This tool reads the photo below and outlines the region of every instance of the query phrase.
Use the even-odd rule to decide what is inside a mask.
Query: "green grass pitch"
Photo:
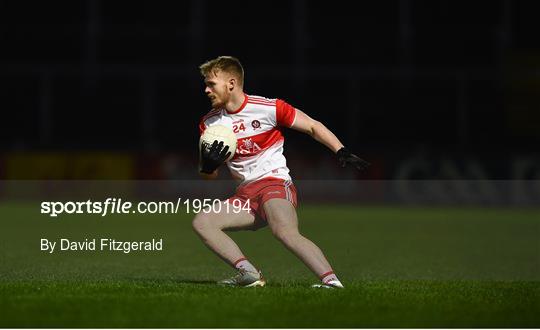
[[[21,204],[0,204],[0,327],[319,327],[469,327],[540,327],[540,209],[424,208],[344,206],[333,205],[303,206],[299,209],[301,231],[321,247],[346,286],[346,290],[326,290],[309,288],[317,280],[304,265],[274,239],[268,230],[231,233],[249,258],[262,269],[268,280],[268,287],[252,289],[222,288],[213,282],[232,274],[232,270],[205,248],[191,230],[189,214],[96,217],[84,215],[64,216],[54,220],[39,214],[39,202]],[[62,238],[80,239],[108,237],[125,240],[164,238],[164,252],[107,253],[101,252],[63,252],[48,254],[39,250],[39,238],[57,239]]]

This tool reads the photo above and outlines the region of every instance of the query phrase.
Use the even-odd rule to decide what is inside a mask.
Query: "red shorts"
[[[232,203],[235,200],[240,200],[243,204],[249,200],[250,211],[253,215],[261,217],[264,220],[266,220],[266,216],[263,208],[263,204],[270,199],[279,198],[289,200],[296,209],[297,205],[297,196],[296,189],[291,180],[287,180],[271,177],[267,177],[238,187],[235,194],[227,200]]]

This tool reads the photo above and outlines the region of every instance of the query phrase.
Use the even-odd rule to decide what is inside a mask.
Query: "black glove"
[[[223,147],[223,142],[218,142],[216,139],[211,146],[206,145],[202,145],[200,149],[200,172],[208,174],[212,174],[231,154],[228,146]]]
[[[347,164],[351,164],[357,168],[359,170],[364,170],[371,165],[370,163],[366,161],[351,153],[346,147],[343,147],[339,150],[338,150],[336,154],[338,158],[338,162],[340,163],[341,167],[345,167]]]

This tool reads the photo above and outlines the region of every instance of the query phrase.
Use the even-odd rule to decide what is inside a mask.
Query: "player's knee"
[[[192,222],[192,227],[194,231],[200,234],[210,229],[212,229],[212,224],[211,217],[207,214],[203,212],[201,212],[195,216]]]
[[[297,230],[296,230],[289,228],[274,228],[276,229],[272,229],[272,232],[275,237],[280,241],[286,245],[291,243],[298,239],[300,235]]]

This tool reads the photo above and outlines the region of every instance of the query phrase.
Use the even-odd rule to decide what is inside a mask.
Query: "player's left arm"
[[[312,118],[300,110],[295,108],[295,118],[290,128],[307,134],[313,137],[317,141],[329,148],[337,155],[340,164],[343,168],[348,164],[354,165],[357,169],[362,170],[368,167],[371,164],[366,161],[353,154],[345,147],[332,131],[331,131],[322,123]]]
[[[339,150],[344,147],[344,146],[336,136],[335,134],[328,129],[325,125],[318,121],[310,117],[299,109],[296,109],[296,115],[293,123],[291,128],[311,136],[317,141],[321,143],[330,149],[335,153]]]

